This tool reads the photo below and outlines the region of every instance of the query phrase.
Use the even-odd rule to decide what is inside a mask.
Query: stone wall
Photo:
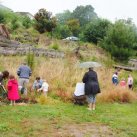
[[[32,52],[37,56],[43,56],[53,58],[63,58],[64,56],[64,52],[53,50],[51,48],[51,50],[40,48],[36,48],[31,45],[25,44],[20,44],[20,43],[16,41],[12,41],[2,36],[0,36],[0,55],[6,55],[4,56],[13,55],[25,55],[30,52]]]

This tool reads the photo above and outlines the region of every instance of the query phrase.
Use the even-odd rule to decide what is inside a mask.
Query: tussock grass
[[[126,90],[127,89],[115,88],[111,89],[113,90],[102,92],[98,97],[98,101],[101,102],[108,102],[112,103],[116,102],[123,103],[130,103],[136,100],[137,99],[137,95],[132,91]]]
[[[47,96],[41,95],[38,99],[37,97],[37,102],[41,104],[42,105],[50,105],[48,104],[53,105],[58,103],[60,102],[52,98]]]
[[[49,59],[42,57],[35,57],[35,66],[32,73],[28,87],[28,89],[31,89],[31,87],[36,77],[39,76],[43,79],[46,79],[49,84],[49,93],[60,98],[61,100],[66,101],[70,101],[72,100],[72,96],[74,92],[75,88],[77,82],[81,82],[83,76],[86,71],[89,71],[86,69],[81,69],[77,67],[78,62],[77,58],[71,57],[71,56],[64,59]],[[136,93],[134,92],[128,91],[127,89],[123,89],[120,87],[113,86],[111,81],[112,75],[114,71],[113,69],[109,69],[104,67],[98,68],[100,69],[94,70],[97,72],[101,90],[101,94],[98,95],[98,97],[97,101],[102,102],[131,102],[136,99]],[[23,61],[26,57],[17,57],[19,56],[11,57],[2,57],[1,55],[0,60],[0,66],[4,69],[10,70],[8,71],[13,74],[18,78],[16,73],[19,66]],[[30,92],[29,96],[31,97],[29,98],[36,98],[37,96],[32,97],[33,92]],[[124,74],[123,73],[122,71],[119,75],[120,75]]]

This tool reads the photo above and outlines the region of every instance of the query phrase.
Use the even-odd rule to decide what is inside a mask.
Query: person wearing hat
[[[89,105],[88,110],[95,110],[96,96],[99,92],[100,94],[100,89],[98,80],[97,75],[97,73],[92,69],[94,68],[89,68],[89,71],[84,74],[83,78],[82,80],[84,84],[85,82],[85,94],[87,98],[88,103]]]

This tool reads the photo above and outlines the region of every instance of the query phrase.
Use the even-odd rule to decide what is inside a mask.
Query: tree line
[[[32,28],[36,30],[41,34],[46,33],[51,36],[58,39],[62,39],[68,37],[72,35],[80,38],[81,41],[94,43],[97,46],[99,46],[108,51],[115,60],[124,61],[128,60],[131,57],[137,57],[137,51],[136,53],[137,45],[137,28],[130,18],[126,20],[122,19],[116,20],[114,24],[109,20],[98,17],[97,13],[95,13],[94,9],[91,5],[88,5],[84,6],[77,6],[72,12],[68,10],[65,11],[61,13],[57,13],[54,17],[51,12],[50,12],[45,9],[41,9],[34,15],[34,19],[32,21],[29,17],[25,16],[20,16],[13,12],[9,11],[0,11],[0,23],[3,23],[7,25],[10,31],[14,31],[21,27],[27,29]]]

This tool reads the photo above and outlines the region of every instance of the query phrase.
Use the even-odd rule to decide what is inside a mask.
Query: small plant
[[[46,96],[42,95],[37,99],[38,100],[36,101],[42,105],[52,104],[56,104],[58,101]]]
[[[127,89],[122,89],[118,87],[119,88],[115,88],[111,91],[105,91],[101,93],[98,97],[98,101],[101,102],[108,102],[112,103],[116,102],[123,103],[129,103],[135,101],[137,98],[135,93],[131,91],[125,90]]]
[[[59,45],[57,43],[53,43],[50,47],[50,48],[55,50],[59,50]]]
[[[27,55],[27,60],[26,58],[28,66],[33,70],[34,68],[34,53],[33,53],[29,51],[29,53]]]

